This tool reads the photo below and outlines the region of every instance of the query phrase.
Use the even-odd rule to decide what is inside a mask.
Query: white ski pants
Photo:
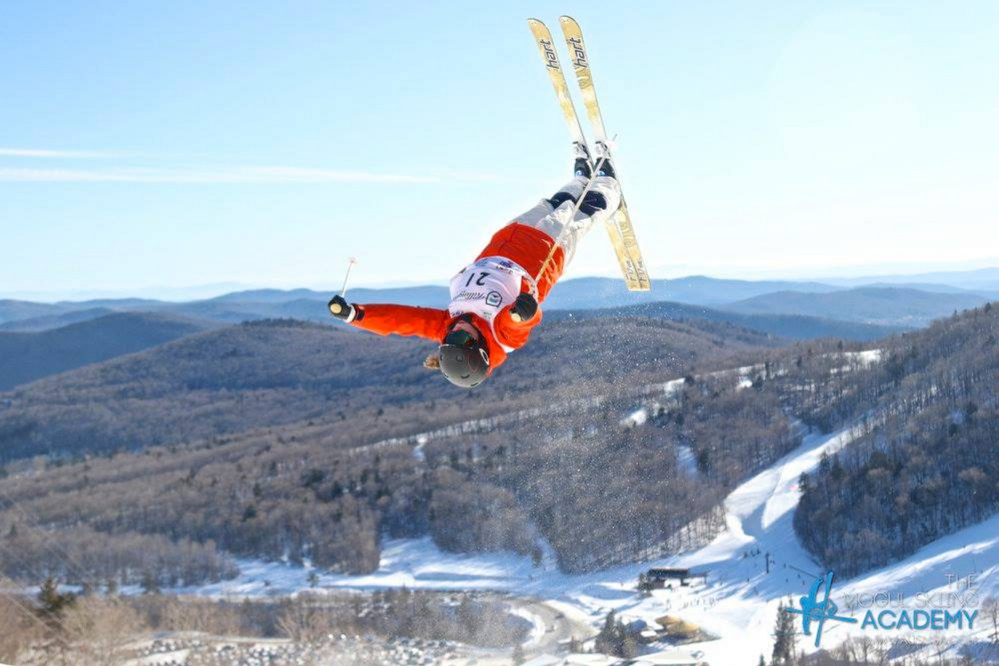
[[[583,176],[577,176],[563,187],[550,199],[545,199],[517,218],[517,222],[540,230],[556,240],[564,250],[566,266],[570,262],[580,241],[590,230],[597,221],[603,222],[616,212],[620,205],[621,195],[619,184],[615,178],[604,176],[597,177],[576,213],[572,216],[577,201],[589,180]]]

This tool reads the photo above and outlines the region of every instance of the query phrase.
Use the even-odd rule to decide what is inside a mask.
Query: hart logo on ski
[[[567,38],[567,42],[572,52],[572,56],[571,61],[575,67],[589,67],[585,51],[581,39],[573,38]]]
[[[543,40],[539,41],[539,43],[543,48],[547,63],[547,67],[555,69],[560,69],[560,67],[557,54],[553,46],[552,42]]]

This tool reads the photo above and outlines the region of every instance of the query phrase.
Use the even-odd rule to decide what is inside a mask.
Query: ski
[[[543,22],[533,18],[527,20],[552,83],[561,109],[573,141],[586,145],[585,137],[571,97],[568,83],[562,70],[550,31]]]
[[[533,18],[527,20],[555,91],[562,112],[573,141],[587,146],[583,131],[571,97],[568,84],[561,66],[551,33],[543,22]],[[629,290],[649,290],[648,278],[639,252],[637,266],[628,247],[635,247],[637,253],[637,244],[629,218],[625,214],[626,223],[622,226],[616,218],[607,220],[605,227]],[[625,230],[630,231],[630,240],[625,234]],[[645,275],[644,287],[642,280]]]
[[[595,141],[600,145],[610,159],[610,151],[608,138],[597,98],[581,28],[571,16],[561,16],[560,22],[580,89],[587,115],[593,129]],[[611,234],[612,241],[619,240],[614,246],[630,291],[645,291],[651,289],[651,285],[627,206],[622,194],[621,206],[612,220],[608,220],[607,225],[616,227],[616,233]]]

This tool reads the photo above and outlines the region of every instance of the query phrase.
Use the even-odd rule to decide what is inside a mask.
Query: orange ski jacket
[[[557,247],[543,274],[538,275],[555,242],[547,233],[514,221],[499,230],[476,259],[496,256],[508,259],[526,270],[529,275],[536,276],[538,304],[542,303],[564,270],[565,257],[561,247]],[[448,310],[390,304],[359,304],[357,315],[352,323],[356,327],[382,335],[392,334],[421,337],[441,343],[455,318],[451,317]],[[522,347],[527,341],[531,331],[542,319],[541,307],[531,320],[519,322],[512,320],[510,305],[497,315],[492,327],[477,315],[471,315],[473,322],[486,341],[490,360],[490,373],[506,360],[507,353],[500,344],[515,349]],[[521,279],[521,293],[530,292],[531,288],[527,281]]]

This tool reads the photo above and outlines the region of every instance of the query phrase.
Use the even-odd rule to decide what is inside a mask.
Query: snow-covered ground
[[[849,358],[855,358],[865,367],[878,362],[882,359],[883,353],[883,349],[874,349],[857,352],[844,352],[844,355]]]
[[[389,540],[383,544],[380,568],[372,574],[357,576],[322,573],[318,575],[316,589],[377,589],[405,587],[415,589],[520,591],[526,583],[550,576],[552,572],[534,568],[530,558],[511,553],[492,553],[481,555],[467,555],[443,552],[428,537],[418,539]],[[237,560],[241,575],[232,580],[196,587],[178,589],[177,593],[216,596],[252,596],[287,595],[310,588],[309,576],[312,568],[281,563],[256,560]]]
[[[858,432],[849,427],[828,435],[807,435],[799,447],[734,490],[725,501],[727,529],[704,548],[662,560],[624,565],[594,574],[570,576],[557,571],[549,546],[542,565],[535,568],[529,558],[510,553],[467,555],[441,552],[429,538],[385,542],[379,569],[370,575],[350,576],[322,573],[310,584],[310,567],[241,560],[239,578],[178,592],[217,596],[287,595],[312,587],[318,590],[365,590],[393,587],[451,590],[495,590],[543,601],[578,626],[589,626],[594,634],[610,609],[626,619],[642,619],[651,624],[661,615],[676,615],[719,638],[683,647],[715,666],[756,665],[761,654],[770,655],[778,604],[793,599],[795,606],[823,570],[799,544],[791,524],[800,495],[798,483],[801,474],[815,469],[824,453],[832,454],[851,442]],[[862,619],[867,610],[918,608],[923,594],[940,606],[976,608],[987,597],[999,594],[999,577],[991,576],[999,566],[999,515],[933,542],[902,562],[849,580],[837,579],[831,595],[843,614]],[[635,592],[638,575],[653,566],[680,567],[708,573],[707,582],[641,596]],[[823,648],[854,634],[893,639],[901,634],[831,621],[823,628]],[[713,377],[730,373],[741,389],[749,385],[758,365],[712,373]],[[845,353],[850,362],[867,365],[881,361],[881,350]],[[683,379],[645,387],[642,392],[668,396],[680,388]],[[634,428],[648,420],[648,409],[643,407],[628,415],[620,425]],[[686,447],[678,453],[682,468],[694,477],[697,473],[693,453]],[[989,631],[984,613],[975,623],[974,637],[981,640]],[[545,626],[526,609],[523,616],[532,623],[534,640]],[[432,432],[414,439],[414,455],[419,457]],[[930,632],[914,632],[905,638],[928,640]],[[971,591],[954,581],[975,577]],[[952,647],[972,636],[951,634]],[[811,638],[799,641],[802,648],[812,649]],[[849,365],[833,371],[849,371]]]
[[[684,648],[703,651],[705,660],[714,665],[736,666],[757,663],[760,653],[769,655],[778,603],[791,597],[797,602],[822,571],[796,539],[790,522],[800,494],[797,485],[800,474],[816,467],[823,452],[832,453],[850,442],[855,433],[849,428],[827,436],[809,435],[798,448],[733,491],[725,501],[727,529],[710,544],[696,551],[654,562],[626,565],[590,575],[565,575],[549,561],[535,569],[529,558],[507,553],[463,555],[441,552],[429,538],[391,541],[385,545],[379,570],[366,576],[319,575],[319,589],[369,589],[402,586],[431,589],[497,590],[544,600],[576,620],[584,620],[595,630],[611,608],[626,618],[654,619],[666,614],[677,615],[720,638]],[[966,594],[948,580],[974,575],[978,602],[999,592],[999,578],[991,576],[999,566],[999,515],[989,520],[935,541],[902,562],[851,580],[836,580],[832,595],[842,613],[862,618],[865,608],[850,608],[848,600],[881,594],[904,595],[904,606],[915,608],[917,594]],[[287,594],[310,588],[307,568],[281,564],[243,561],[238,579],[182,592],[215,595],[250,595]],[[672,590],[658,590],[644,598],[634,592],[637,576],[651,566],[685,567],[708,573],[708,582]],[[877,631],[830,621],[824,629],[823,648],[851,634],[897,638],[896,631]],[[975,624],[979,638],[987,632],[984,616]],[[915,632],[914,638],[928,637],[928,632]],[[801,640],[802,647],[811,647],[810,640]],[[769,553],[770,573],[765,573]]]

